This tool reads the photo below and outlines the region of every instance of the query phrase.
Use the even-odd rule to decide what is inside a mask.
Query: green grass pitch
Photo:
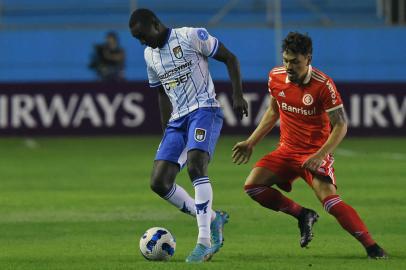
[[[276,213],[261,207],[244,194],[242,186],[253,162],[275,146],[276,138],[268,138],[258,146],[249,165],[238,166],[231,163],[231,146],[242,137],[222,137],[218,145],[215,157],[210,166],[209,173],[214,189],[214,207],[230,212],[230,222],[225,229],[225,244],[221,251],[213,257],[212,261],[201,265],[188,265],[183,261],[195,244],[197,231],[194,219],[180,212],[151,192],[149,188],[149,177],[153,159],[160,137],[144,137],[74,138],[41,138],[35,139],[7,138],[0,141],[0,269],[137,269],[141,270],[154,269],[355,269],[406,269],[406,138],[347,138],[337,149],[335,166],[340,196],[357,210],[366,223],[375,239],[384,247],[391,256],[390,260],[380,261],[368,260],[362,246],[338,226],[334,218],[323,211],[322,207],[308,186],[301,180],[297,180],[289,197],[306,206],[314,209],[322,216],[314,229],[315,236],[308,249],[299,248],[299,234],[296,221],[287,215]],[[139,238],[146,229],[154,226],[167,227],[177,238],[177,248],[174,258],[165,264],[146,261],[139,253],[138,244]],[[184,170],[176,181],[193,194],[187,175]]]

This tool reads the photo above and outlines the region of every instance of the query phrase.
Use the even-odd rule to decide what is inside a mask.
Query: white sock
[[[195,216],[196,216],[195,205],[194,199],[180,186],[176,184],[174,184],[170,191],[168,193],[164,198],[165,199],[173,205],[175,206],[183,212],[190,215]]]
[[[199,230],[198,238],[197,242],[209,247],[210,247],[210,226],[212,214],[213,210],[212,211],[212,206],[213,194],[211,184],[208,177],[201,177],[193,180],[193,185],[195,189],[195,201],[196,217]]]
[[[195,217],[196,215],[195,203],[193,198],[187,193],[187,191],[180,186],[176,184],[174,184],[170,191],[169,190],[168,194],[163,198],[179,209],[183,212],[190,215]],[[211,210],[211,222],[216,216],[216,214],[214,210]]]

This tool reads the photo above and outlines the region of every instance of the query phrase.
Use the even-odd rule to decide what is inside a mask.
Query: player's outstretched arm
[[[172,111],[172,106],[170,101],[169,98],[165,92],[165,91],[162,86],[159,86],[158,97],[158,101],[160,110],[161,122],[163,132],[165,131],[167,124],[169,121]]]
[[[324,144],[315,154],[311,156],[303,163],[303,167],[304,167],[312,171],[316,171],[320,167],[322,163],[324,158],[329,154],[333,152],[346,135],[347,129],[347,121],[345,115],[344,108],[342,107],[328,113],[331,125],[333,127],[332,131],[327,140]]]
[[[329,137],[326,142],[319,151],[322,152],[326,155],[333,152],[337,146],[338,146],[345,136],[347,132],[347,121],[345,115],[344,108],[342,107],[328,113],[331,125],[333,128],[331,133]]]
[[[221,43],[220,44],[218,50],[213,58],[221,62],[225,63],[226,67],[227,67],[228,73],[232,83],[233,93],[233,108],[239,119],[243,119],[243,115],[248,116],[248,103],[243,99],[242,82],[240,72],[240,65],[238,60],[236,56],[232,53]]]
[[[245,164],[248,162],[252,154],[254,146],[259,142],[270,132],[277,122],[279,118],[279,109],[276,101],[271,95],[270,99],[270,103],[268,108],[262,117],[260,122],[257,127],[247,140],[238,143],[233,147],[232,152],[233,150],[232,158],[233,162],[239,165],[244,163]]]

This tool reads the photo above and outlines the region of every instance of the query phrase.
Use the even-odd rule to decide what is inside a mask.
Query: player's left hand
[[[317,152],[316,153],[308,157],[308,158],[302,165],[302,167],[307,169],[313,172],[317,172],[321,165],[322,166],[325,155],[321,153]]]
[[[233,152],[232,157],[233,162],[237,164],[238,165],[245,164],[249,161],[253,151],[253,148],[248,141],[241,141],[243,142],[238,142],[232,149]]]
[[[242,95],[237,95],[239,96],[233,96],[233,109],[237,116],[240,120],[242,119],[245,114],[246,118],[248,115],[248,104],[246,100],[244,99]]]

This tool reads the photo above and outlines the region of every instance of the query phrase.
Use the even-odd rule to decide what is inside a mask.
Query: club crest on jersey
[[[205,140],[206,136],[206,131],[205,129],[197,128],[195,130],[195,140],[199,142],[201,142]]]
[[[177,59],[181,59],[183,56],[183,52],[181,48],[181,46],[176,46],[178,47],[173,48],[173,52],[175,56]]]
[[[313,97],[309,94],[305,94],[302,99],[303,104],[306,105],[311,105],[313,102]]]

